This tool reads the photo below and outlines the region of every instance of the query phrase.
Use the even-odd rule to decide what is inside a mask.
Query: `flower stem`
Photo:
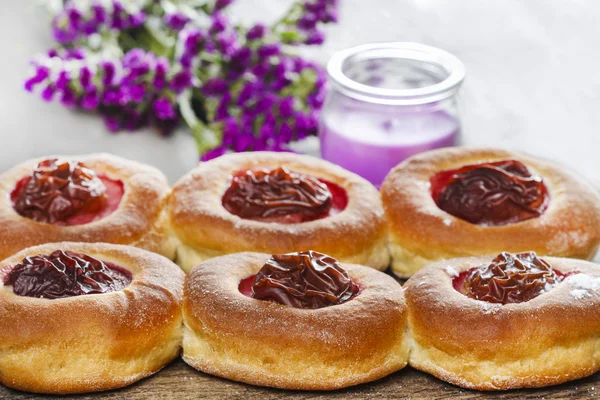
[[[207,127],[198,117],[195,113],[192,106],[192,90],[188,89],[181,94],[178,98],[179,110],[185,122],[190,129],[195,140],[198,151],[201,155],[212,148],[216,147],[220,142],[221,138],[212,130]]]

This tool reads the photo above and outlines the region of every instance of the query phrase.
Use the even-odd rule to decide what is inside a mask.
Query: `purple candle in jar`
[[[419,152],[455,145],[459,142],[460,122],[457,114],[456,93],[464,77],[464,66],[457,58],[441,50],[427,46],[410,43],[381,43],[360,46],[337,53],[328,64],[328,71],[331,87],[321,118],[320,137],[322,157],[362,176],[378,187],[390,169],[405,159]]]

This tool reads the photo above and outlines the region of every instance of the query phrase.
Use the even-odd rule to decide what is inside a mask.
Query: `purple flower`
[[[76,97],[73,91],[68,88],[65,88],[62,92],[61,98],[60,100],[62,104],[68,108],[72,108],[76,106],[77,105],[76,101]]]
[[[238,106],[243,106],[247,101],[251,99],[255,91],[255,87],[253,83],[249,82],[245,84],[244,85],[238,96],[237,102]]]
[[[96,3],[91,6],[92,12],[92,18],[91,22],[93,22],[97,26],[103,24],[107,21],[107,15],[106,10],[101,4],[97,3]]]
[[[219,146],[207,151],[203,154],[201,156],[201,161],[208,161],[221,156],[228,150],[225,146]]]
[[[315,14],[309,13],[311,14],[306,14],[299,19],[298,22],[298,27],[303,30],[310,30],[315,28],[318,22],[317,17]]]
[[[284,59],[273,68],[272,71],[273,78],[277,81],[283,81],[284,86],[289,84],[288,75],[293,66],[288,62]]]
[[[237,35],[235,31],[226,31],[217,34],[215,39],[216,47],[220,52],[228,56],[232,55],[238,50],[237,43]]]
[[[171,14],[168,14],[163,17],[165,24],[170,28],[174,30],[179,31],[184,28],[186,24],[190,22],[190,18],[180,13],[175,13]]]
[[[267,92],[268,93],[264,93],[262,97],[257,101],[256,107],[256,111],[263,113],[269,111],[276,103],[278,99],[277,95],[273,93]]]
[[[67,71],[63,70],[59,73],[56,83],[56,88],[62,91],[63,91],[67,90],[68,86],[69,85],[71,80],[69,75]]]
[[[68,44],[73,43],[90,35],[107,29],[122,30],[139,27],[145,21],[146,17],[145,13],[139,9],[126,10],[120,2],[115,0],[105,6],[98,1],[93,3],[88,10],[84,11],[78,9],[74,0],[65,0],[62,10],[53,18],[52,27],[54,37],[60,44]]]
[[[267,115],[264,122],[263,123],[259,130],[259,137],[263,142],[267,142],[268,140],[273,138],[275,135],[275,128],[276,122],[273,116],[271,115]]]
[[[146,95],[146,88],[144,84],[136,84],[138,85],[127,86],[123,87],[126,94],[126,98],[130,101],[137,103],[141,103],[144,99]]]
[[[89,67],[85,66],[80,69],[80,72],[79,79],[83,88],[86,88],[90,86],[91,82],[92,75],[90,70]]]
[[[38,84],[44,81],[48,77],[50,72],[48,68],[44,66],[36,66],[35,74],[25,82],[25,89],[30,92],[33,91],[34,87]]]
[[[317,124],[318,126],[318,121],[315,115],[311,114],[307,114],[302,112],[297,112],[295,116],[295,120],[296,122],[295,126],[297,130],[303,132],[311,134],[311,133],[316,132]]]
[[[122,96],[121,91],[117,89],[109,89],[104,91],[103,96],[102,102],[108,106],[113,105],[117,105],[123,102],[121,100]]]
[[[114,29],[121,30],[125,28],[128,17],[125,9],[121,3],[115,0],[113,3],[113,11],[112,11],[110,27]]]
[[[322,19],[322,22],[327,23],[334,23],[338,22],[338,18],[339,19],[337,10],[335,8],[331,8],[326,12],[326,16]]]
[[[231,96],[228,92],[223,95],[223,96],[219,102],[215,112],[215,118],[214,116],[215,121],[219,121],[224,119],[228,117],[229,115],[229,104],[231,100]]]
[[[103,61],[105,62],[101,62],[100,66],[102,73],[102,80],[103,84],[107,86],[112,84],[115,78],[116,73],[116,69],[115,64],[109,61]]]
[[[97,108],[99,106],[100,102],[100,98],[96,89],[97,88],[93,88],[93,89],[88,91],[83,97],[81,103],[82,108],[86,109],[87,110],[93,110]]]
[[[128,24],[127,28],[133,28],[138,27],[142,25],[146,19],[146,15],[143,11],[139,11],[128,16]]]
[[[294,133],[292,129],[288,123],[287,122],[283,122],[280,127],[279,129],[278,136],[277,138],[279,143],[288,143],[292,141]]]
[[[215,11],[219,11],[229,6],[233,1],[234,0],[216,0],[214,8]]]
[[[55,92],[55,87],[52,85],[47,85],[45,89],[42,91],[41,95],[43,99],[44,100],[48,102],[52,100],[56,91]]]
[[[240,133],[238,127],[237,120],[233,117],[229,117],[224,120],[223,125],[223,139],[222,144],[225,146],[231,146],[236,138]]]
[[[81,28],[82,22],[82,15],[80,11],[76,9],[73,5],[69,4],[71,6],[66,9],[66,10],[69,22],[74,29],[76,30]]]
[[[176,92],[176,93],[180,93],[187,88],[191,86],[192,82],[192,78],[191,73],[187,70],[182,70],[175,75],[172,79],[170,83],[170,88]]]
[[[222,14],[220,13],[216,13],[211,16],[211,26],[209,30],[210,33],[213,34],[219,33],[225,31],[225,30],[228,26],[228,21],[226,17]]]
[[[273,44],[266,44],[260,47],[257,52],[258,56],[262,58],[265,58],[273,56],[279,55],[281,50],[280,45],[276,43],[271,43]]]
[[[213,78],[206,81],[203,86],[202,90],[205,95],[210,97],[223,94],[228,88],[228,83],[224,79],[218,78]]]
[[[66,60],[73,60],[71,59],[83,60],[85,57],[85,50],[82,48],[67,48],[69,49],[64,49],[64,55],[60,58],[62,58]]]
[[[169,63],[168,59],[164,57],[160,57],[157,61],[154,73],[154,77],[153,84],[156,89],[161,90],[165,87],[166,83],[166,76],[169,70]]]
[[[233,68],[244,70],[249,62],[252,56],[252,52],[250,48],[246,47],[241,47],[234,52],[231,58],[231,63]]]
[[[162,97],[154,101],[153,108],[157,117],[162,120],[173,119],[177,116],[173,106],[168,98]]]
[[[288,96],[280,101],[279,103],[278,112],[279,110],[279,115],[283,118],[288,118],[293,115],[294,108],[294,104],[295,98],[291,96]]]
[[[312,1],[306,1],[304,5],[305,10],[309,11],[310,12],[316,13],[323,9],[327,7],[328,0],[314,0]]]
[[[325,39],[324,33],[320,31],[316,30],[307,35],[307,36],[304,43],[308,45],[319,45],[323,43]]]
[[[251,145],[253,138],[251,135],[240,135],[237,139],[233,146],[233,147],[236,152],[240,152],[252,150]]]
[[[104,118],[105,125],[109,131],[114,132],[118,132],[121,128],[121,124],[119,120],[115,117],[111,117],[109,116]]]
[[[256,24],[247,32],[246,37],[247,41],[252,41],[262,39],[265,35],[266,31],[266,27],[262,24]]]
[[[252,69],[252,74],[258,78],[263,78],[267,75],[271,68],[270,64],[262,63],[255,65]]]
[[[150,71],[153,68],[156,61],[156,57],[153,53],[144,51],[143,49],[136,48],[127,52],[124,56],[122,63],[124,68],[129,71],[128,80],[134,80],[141,75],[143,75]]]
[[[333,0],[305,0],[302,4],[302,8],[300,13],[288,19],[284,24],[285,28],[280,31],[286,35],[281,37],[288,45],[297,45],[301,44],[312,45],[322,44],[326,38],[320,28],[322,24],[336,22],[338,18],[337,13],[337,1]]]
[[[204,33],[197,28],[193,27],[187,27],[179,33],[178,40],[183,43],[183,51],[181,56],[179,60],[184,67],[190,67],[194,58],[198,55],[205,43],[206,37]]]

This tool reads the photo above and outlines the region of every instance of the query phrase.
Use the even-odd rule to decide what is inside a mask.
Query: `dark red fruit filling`
[[[240,292],[256,299],[269,301],[297,308],[310,309],[316,309],[344,303],[357,295],[359,291],[358,285],[352,281],[348,274],[334,258],[314,251],[308,251],[281,255],[273,255],[266,263],[255,277],[249,277],[241,281],[239,287]]]
[[[549,201],[549,195],[546,187],[541,177],[530,173],[526,166],[517,160],[505,160],[464,166],[458,169],[439,172],[430,179],[432,197],[439,208],[454,216],[475,224],[486,225],[502,225],[519,222],[540,216],[547,208]]]
[[[552,289],[564,279],[566,275],[554,269],[544,260],[538,257],[535,252],[529,252],[514,254],[503,252],[492,260],[491,264],[475,267],[463,272],[453,279],[453,285],[456,290],[473,299],[502,304],[526,302]]]
[[[343,188],[333,183],[307,175],[291,171],[284,167],[280,167],[272,170],[265,169],[241,171],[233,176],[231,184],[223,196],[222,201],[224,208],[233,214],[245,219],[258,220],[264,222],[295,223],[311,221],[333,215],[341,211],[347,206],[348,200],[346,192]]]
[[[4,277],[4,285],[12,286],[14,293],[21,296],[52,299],[91,294],[99,294],[122,290],[132,282],[132,274],[127,270],[108,262],[104,262],[88,255],[67,251],[57,250],[48,256],[40,255],[26,258],[11,268],[9,273]]]
[[[80,162],[54,159],[49,159],[41,162],[35,167],[31,175],[25,177],[18,182],[11,194],[11,198],[15,211],[22,216],[38,222],[49,223],[60,225],[76,225],[88,223],[108,216],[117,209],[124,194],[123,182],[114,180],[104,176],[100,176]]]

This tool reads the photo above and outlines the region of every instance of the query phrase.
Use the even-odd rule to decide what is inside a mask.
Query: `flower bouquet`
[[[52,18],[52,32],[58,46],[32,61],[33,69],[25,84],[26,90],[39,92],[44,101],[59,100],[64,106],[100,113],[110,131],[134,130],[150,124],[163,134],[168,134],[181,123],[188,126],[195,139],[202,159],[211,159],[228,151],[289,150],[289,143],[316,134],[318,117],[325,95],[325,75],[320,66],[299,56],[296,51],[299,46],[321,44],[324,40],[322,25],[337,21],[336,0],[297,0],[278,21],[269,26],[260,23],[249,26],[234,23],[226,13],[233,0],[93,0],[89,1],[59,0],[47,2]]]

